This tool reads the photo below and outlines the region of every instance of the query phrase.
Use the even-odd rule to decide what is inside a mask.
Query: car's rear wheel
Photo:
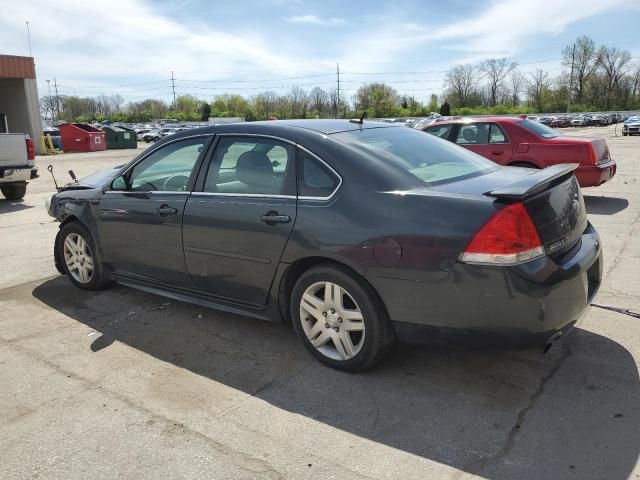
[[[334,368],[349,371],[360,371],[373,367],[393,342],[394,337],[386,311],[377,295],[370,286],[347,270],[336,265],[327,264],[314,267],[303,274],[294,286],[291,297],[291,309],[294,327],[308,350],[321,362]]]
[[[111,283],[111,279],[106,272],[101,262],[93,239],[89,232],[78,222],[71,222],[63,226],[59,234],[56,247],[65,273],[74,285],[82,289],[91,290],[100,290],[105,288]]]
[[[0,186],[0,190],[7,200],[13,201],[22,199],[26,193],[27,183],[19,183],[17,184],[9,184]]]

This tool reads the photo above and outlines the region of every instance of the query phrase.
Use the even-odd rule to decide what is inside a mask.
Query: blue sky
[[[175,71],[177,93],[190,93],[206,99],[226,92],[250,95],[270,89],[282,94],[296,84],[308,90],[316,84],[327,89],[335,85],[335,64],[340,63],[342,86],[350,96],[362,82],[385,81],[400,91],[423,100],[442,90],[444,72],[456,63],[476,63],[489,57],[508,57],[526,72],[542,67],[554,76],[561,73],[560,50],[580,35],[589,35],[597,42],[629,49],[636,63],[640,63],[640,45],[637,40],[640,23],[640,0],[477,0],[321,1],[285,0],[239,1],[173,0],[112,0],[105,4],[68,0],[19,2],[15,0],[0,0],[0,53],[23,55],[28,53],[24,21],[29,20],[41,94],[45,93],[47,79],[57,78],[61,93],[87,95],[119,93],[131,101],[149,96],[170,99],[170,71]]]

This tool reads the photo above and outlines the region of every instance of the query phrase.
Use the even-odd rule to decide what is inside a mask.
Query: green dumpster
[[[137,148],[137,136],[135,131],[124,127],[104,126],[103,129],[105,133],[105,138],[107,149],[120,149]]]

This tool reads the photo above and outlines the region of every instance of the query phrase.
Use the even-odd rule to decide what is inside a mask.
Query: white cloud
[[[554,36],[563,32],[569,25],[582,20],[628,4],[625,0],[498,0],[492,2],[479,16],[465,20],[452,22],[446,25],[423,30],[424,40],[455,41],[446,48],[468,54],[461,60],[471,62],[488,58],[514,55],[524,48],[530,37],[541,34]]]
[[[332,18],[323,18],[316,15],[309,14],[309,15],[292,16],[285,18],[286,21],[291,23],[306,24],[310,24],[329,27],[333,27],[346,25],[346,20],[342,18],[330,17]]]
[[[93,3],[70,0],[58,0],[53,8],[46,0],[36,0],[27,2],[5,2],[0,20],[0,31],[2,35],[2,54],[28,55],[24,20],[29,20],[38,77],[42,86],[44,79],[57,78],[59,84],[77,88],[67,88],[67,93],[116,93],[105,86],[128,83],[122,78],[135,79],[131,83],[169,78],[173,69],[177,78],[203,80],[235,78],[228,72],[244,72],[259,71],[258,76],[268,78],[295,75],[313,68],[316,64],[311,60],[290,57],[269,38],[268,32],[247,28],[227,31],[211,27],[211,22],[189,25],[159,13],[158,8],[146,0],[111,0],[107,8],[97,8]],[[144,87],[131,87],[116,91],[126,96],[145,95]],[[168,94],[169,82],[160,87],[148,84],[148,94]],[[211,96],[224,91],[203,90],[201,96]],[[214,24],[225,27],[224,21]]]

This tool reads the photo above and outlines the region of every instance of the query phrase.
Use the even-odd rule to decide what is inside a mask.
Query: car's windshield
[[[527,120],[520,120],[518,124],[533,133],[547,139],[558,137],[561,135],[551,128],[541,123],[535,121]]]
[[[626,121],[626,123],[637,122],[639,122],[640,120],[640,116],[630,116]]]
[[[493,171],[498,168],[494,163],[461,147],[423,132],[407,128],[371,128],[359,130],[343,132],[332,135],[338,141],[360,152],[374,157],[394,167],[404,170],[429,185],[451,182],[479,175]]]

